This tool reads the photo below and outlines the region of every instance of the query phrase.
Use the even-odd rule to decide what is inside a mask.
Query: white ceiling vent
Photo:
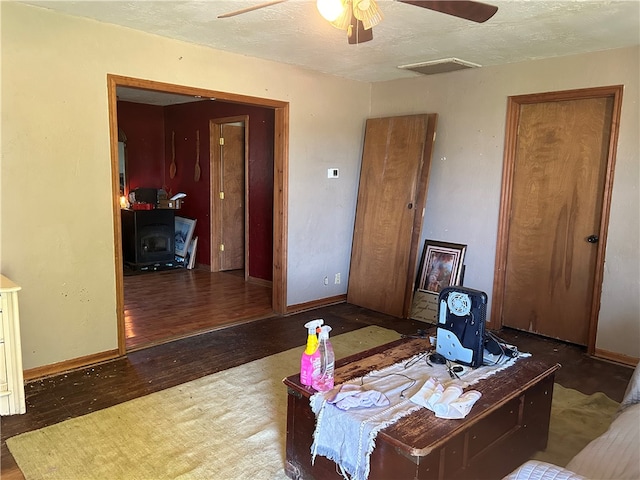
[[[399,68],[413,71],[420,74],[429,75],[444,73],[471,68],[476,68],[481,67],[481,65],[455,58],[447,58],[432,61],[403,65],[397,67]]]

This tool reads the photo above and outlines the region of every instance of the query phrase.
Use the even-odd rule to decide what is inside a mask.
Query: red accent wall
[[[137,188],[161,188],[163,183],[164,158],[165,154],[164,143],[164,108],[160,106],[149,105],[127,102],[118,102],[117,106],[118,118],[118,127],[123,130],[127,137],[126,148],[126,172],[128,187],[124,187],[126,194]]]
[[[177,212],[180,216],[197,219],[194,235],[199,236],[196,262],[202,264],[210,265],[210,190],[209,123],[211,119],[244,115],[249,115],[249,166],[248,170],[249,192],[249,276],[272,281],[273,247],[273,167],[274,111],[267,108],[205,100],[191,103],[161,107],[125,102],[118,102],[118,125],[127,136],[129,185],[132,189],[138,187],[164,188],[170,196],[183,191],[186,195],[182,209]],[[175,132],[176,175],[172,180],[169,174],[172,132]],[[200,130],[200,151],[199,162],[201,169],[200,181],[195,181],[194,176],[196,157],[196,130]],[[132,143],[137,146],[131,151],[128,145]]]

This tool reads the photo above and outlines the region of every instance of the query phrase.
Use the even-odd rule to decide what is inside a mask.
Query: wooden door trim
[[[273,260],[272,305],[275,314],[287,314],[288,208],[289,140],[289,102],[277,100],[159,82],[111,74],[107,74],[107,84],[111,165],[112,195],[112,216],[114,224],[114,261],[116,293],[118,351],[120,355],[126,355],[126,337],[124,317],[124,277],[122,256],[118,166],[117,87],[124,86],[169,93],[174,93],[201,97],[273,109],[275,118],[274,139],[273,230]]]
[[[613,101],[612,109],[611,130],[609,140],[599,235],[600,240],[597,245],[596,261],[587,348],[589,354],[594,354],[601,297],[601,292],[604,270],[604,263],[616,156],[622,100],[623,85],[610,86],[513,96],[508,98],[501,194],[495,260],[491,316],[491,329],[500,329],[503,325],[502,318],[505,293],[505,285],[510,213],[512,209],[512,193],[515,165],[518,129],[520,117],[520,109],[521,105],[559,101],[580,100],[594,98],[611,97]]]
[[[117,327],[118,355],[126,355],[126,335],[124,315],[124,266],[122,244],[122,236],[119,177],[118,140],[117,101],[116,89],[118,85],[117,79],[107,74],[110,145],[111,171],[112,195],[112,210],[114,230],[114,252],[115,274]]]
[[[237,116],[217,118],[209,120],[210,150],[210,225],[210,272],[220,272],[220,254],[219,249],[214,250],[214,245],[219,245],[221,240],[220,235],[220,228],[221,220],[216,207],[218,196],[213,193],[219,191],[220,181],[220,151],[217,139],[221,136],[221,125],[229,123],[243,122],[244,128],[244,247],[244,276],[247,281],[249,274],[249,214],[248,210],[249,200],[248,164],[249,154],[249,115],[241,115]]]
[[[273,200],[273,236],[272,307],[275,312],[281,314],[288,313],[287,302],[287,283],[288,273],[287,269],[288,223],[288,209],[289,149],[289,103],[282,102],[280,107],[275,108],[274,135],[274,177]]]

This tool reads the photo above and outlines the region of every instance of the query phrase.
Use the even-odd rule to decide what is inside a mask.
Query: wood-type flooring
[[[400,319],[344,303],[286,316],[273,316],[248,322],[232,319],[233,326],[212,326],[213,331],[185,337],[164,343],[131,351],[124,357],[62,374],[28,382],[26,386],[27,414],[1,417],[1,468],[0,475],[2,479],[22,479],[22,475],[6,446],[6,439],[17,434],[37,429],[139,397],[282,351],[303,345],[306,339],[305,322],[315,318],[322,318],[333,327],[332,336],[372,325],[377,325],[396,330],[401,334],[412,335],[432,329],[430,325],[419,321]],[[632,372],[631,368],[595,359],[586,355],[583,348],[517,331],[505,329],[499,333],[505,341],[517,345],[520,351],[525,351],[562,365],[555,380],[564,386],[577,389],[587,394],[602,391],[616,401],[620,401]],[[151,312],[156,307],[155,319],[161,317],[166,306],[148,291],[147,302],[140,303]],[[217,311],[220,304],[214,303],[207,308],[211,316],[222,318],[226,314]],[[188,308],[184,308],[179,318],[188,319],[192,316]],[[250,303],[255,296],[248,292],[244,301]],[[211,287],[206,282],[201,291],[207,292]],[[197,316],[206,316],[205,311],[200,311]]]
[[[124,303],[126,347],[128,351],[172,340],[197,333],[269,316],[272,314],[272,286],[245,281],[243,271],[218,272],[214,273],[201,269],[177,269],[126,275],[124,279]]]

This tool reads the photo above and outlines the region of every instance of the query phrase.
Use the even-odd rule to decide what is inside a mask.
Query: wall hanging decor
[[[175,133],[176,132],[172,131],[171,146],[172,161],[171,162],[169,172],[171,180],[175,177],[177,168],[176,166],[175,159]]]

